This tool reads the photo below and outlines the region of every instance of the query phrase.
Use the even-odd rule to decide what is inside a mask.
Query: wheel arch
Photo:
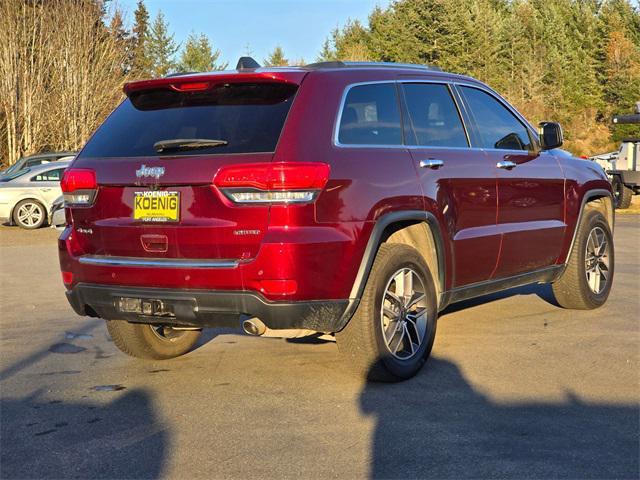
[[[574,247],[576,240],[577,234],[585,212],[589,210],[596,210],[602,213],[606,220],[612,233],[614,232],[615,218],[615,211],[614,202],[612,194],[609,190],[601,189],[594,189],[586,192],[583,196],[580,209],[578,213],[578,217],[572,235],[572,239],[564,262],[565,266],[568,262]]]
[[[363,292],[378,250],[383,243],[394,243],[403,244],[414,247],[421,253],[434,277],[439,307],[445,302],[443,295],[446,289],[445,276],[446,272],[445,251],[441,228],[435,216],[429,212],[412,210],[408,211],[393,212],[383,215],[378,219],[370,236],[351,291],[348,306],[341,319],[342,328],[347,323],[355,311]]]

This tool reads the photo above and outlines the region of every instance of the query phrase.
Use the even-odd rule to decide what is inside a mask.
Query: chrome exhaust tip
[[[260,320],[256,318],[252,318],[243,321],[242,325],[244,332],[250,335],[255,336],[260,336],[264,334],[266,330],[265,324]]]

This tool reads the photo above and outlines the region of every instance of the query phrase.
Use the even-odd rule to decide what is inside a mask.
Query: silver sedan
[[[62,194],[60,184],[63,172],[71,162],[67,161],[59,161],[22,170],[0,180],[0,223],[10,222],[26,229],[35,229],[40,227],[50,220],[51,211],[53,202]]]

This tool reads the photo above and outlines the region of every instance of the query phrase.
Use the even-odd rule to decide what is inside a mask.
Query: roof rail
[[[177,72],[171,73],[165,76],[164,78],[171,78],[173,77],[184,76],[199,73],[201,72],[192,71],[188,71],[190,72]]]
[[[324,62],[319,62],[306,65],[304,68],[315,70],[323,69],[346,68],[364,68],[368,67],[375,68],[394,68],[415,69],[422,70],[441,71],[441,68],[436,66],[417,64],[386,62],[371,62],[349,61],[328,61]]]

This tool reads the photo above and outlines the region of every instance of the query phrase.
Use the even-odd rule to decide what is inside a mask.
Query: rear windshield
[[[185,139],[221,140],[220,144],[204,148],[173,150],[165,154],[178,155],[223,154],[238,153],[273,152],[275,148],[295,93],[297,86],[283,83],[260,83],[256,84],[223,84],[204,92],[179,92],[163,89],[134,92],[113,112],[92,137],[81,153],[80,157],[130,157],[159,155],[153,146],[157,142]]]

